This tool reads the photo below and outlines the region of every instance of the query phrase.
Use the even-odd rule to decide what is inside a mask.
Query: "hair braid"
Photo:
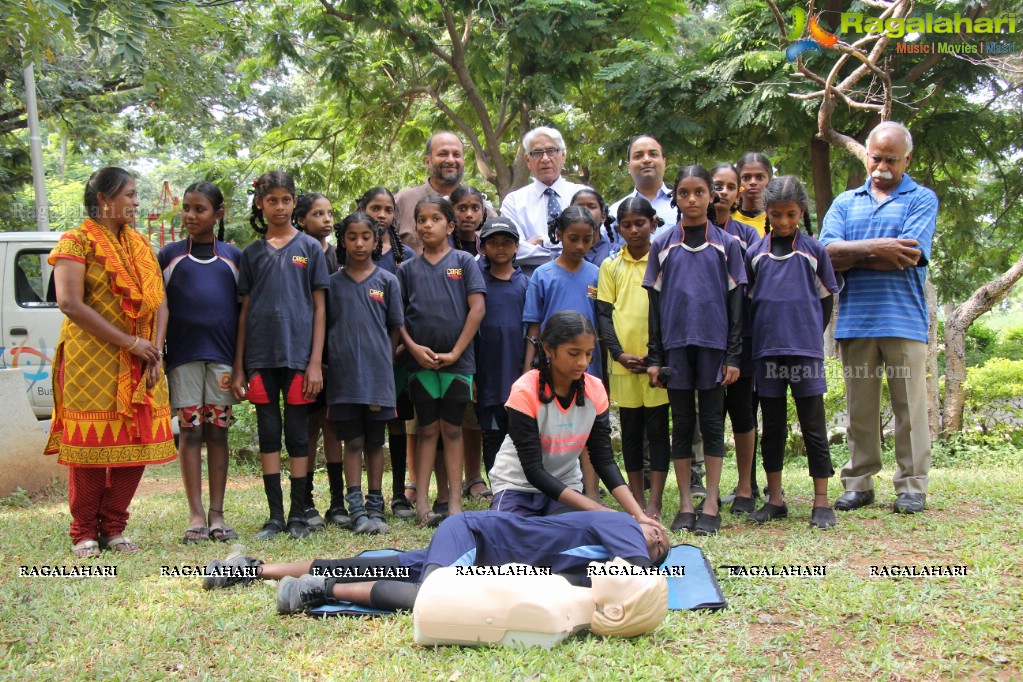
[[[404,260],[405,255],[404,250],[404,245],[400,238],[398,231],[393,221],[387,230],[391,246],[391,250],[394,255],[393,257],[396,265],[400,265]]]

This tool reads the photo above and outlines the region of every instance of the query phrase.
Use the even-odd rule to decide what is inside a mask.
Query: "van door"
[[[52,411],[52,358],[64,317],[57,305],[52,279],[53,268],[46,262],[52,246],[44,242],[32,243],[12,241],[0,247],[7,247],[2,266],[3,285],[0,289],[0,306],[2,313],[0,336],[0,367],[21,369],[25,378],[25,389],[37,418],[48,418]]]

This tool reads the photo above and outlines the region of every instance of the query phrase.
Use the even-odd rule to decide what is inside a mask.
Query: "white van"
[[[25,389],[34,412],[38,419],[50,419],[53,405],[52,384],[52,359],[64,317],[57,305],[52,279],[52,268],[47,262],[48,255],[61,236],[61,232],[0,232],[0,369],[16,368],[22,370],[25,380]]]

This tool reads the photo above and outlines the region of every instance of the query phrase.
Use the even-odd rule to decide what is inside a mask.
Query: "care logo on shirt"
[[[592,299],[597,299],[597,286],[593,285],[587,285],[587,298]]]
[[[370,288],[368,291],[369,297],[374,300],[381,302],[384,302],[384,293],[383,291]]]
[[[448,268],[446,271],[446,276],[451,279],[456,280],[461,280],[463,276],[463,270],[460,268]]]
[[[303,256],[298,255],[294,255],[292,258],[292,263],[303,269],[307,267],[308,262],[308,258]]]

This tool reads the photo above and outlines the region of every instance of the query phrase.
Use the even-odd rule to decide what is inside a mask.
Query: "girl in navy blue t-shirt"
[[[397,277],[374,264],[379,260],[381,241],[374,220],[366,214],[357,212],[346,217],[337,229],[339,255],[344,266],[330,278],[328,293],[328,349],[327,414],[344,446],[344,470],[348,486],[345,497],[355,533],[377,533],[387,531],[382,490],[383,456],[386,423],[396,417],[396,392],[392,382],[377,379],[391,375],[399,330],[403,323],[401,292]],[[369,492],[363,497],[361,482],[364,460]]]
[[[673,204],[679,212],[679,224],[655,238],[648,256],[647,271],[643,283],[650,295],[648,374],[652,382],[667,388],[672,415],[673,435],[672,451],[680,496],[680,509],[672,524],[672,530],[692,530],[701,535],[716,534],[720,528],[719,483],[725,449],[723,437],[724,387],[738,379],[741,347],[742,297],[746,279],[739,242],[709,221],[707,212],[713,198],[711,175],[700,165],[684,167],[675,179]],[[690,493],[691,451],[695,425],[697,393],[699,398],[699,427],[703,437],[708,491],[698,520]]]
[[[499,217],[486,221],[480,233],[481,255],[480,265],[487,288],[488,305],[480,327],[480,337],[477,346],[477,415],[481,430],[483,459],[488,475],[508,431],[508,419],[504,405],[509,396],[512,384],[521,376],[525,352],[522,318],[528,283],[528,279],[514,263],[519,241],[518,229],[510,219]]]
[[[224,502],[229,460],[227,433],[234,401],[230,388],[238,324],[237,285],[240,250],[224,241],[224,197],[217,186],[207,181],[189,185],[183,196],[181,216],[188,239],[171,242],[161,249],[158,258],[163,274],[169,312],[166,363],[171,405],[177,412],[180,427],[179,450],[181,472],[189,509],[189,525],[182,539],[185,544],[214,540],[227,542],[238,538],[236,532],[224,522]],[[209,516],[203,508],[202,492],[201,449],[205,440],[207,450],[209,481]],[[219,234],[213,232],[219,221]]]
[[[351,520],[344,507],[344,479],[341,444],[334,432],[333,424],[326,418],[325,387],[308,407],[307,421],[309,446],[308,489],[306,504],[306,519],[312,531],[320,530],[328,523],[345,528],[351,526]],[[337,247],[327,241],[334,228],[334,216],[332,204],[328,198],[321,194],[313,192],[299,196],[293,216],[294,223],[298,228],[318,241],[323,249],[328,277],[339,270]],[[314,502],[314,477],[319,441],[321,430],[323,435],[323,447],[331,496],[331,504],[325,521],[316,508]],[[328,359],[325,353],[324,362],[325,381]]]
[[[397,417],[387,423],[388,445],[392,475],[392,492],[391,509],[393,514],[399,518],[410,518],[416,516],[413,507],[415,487],[414,482],[406,482],[406,473],[411,474],[414,480],[414,471],[406,466],[415,454],[416,437],[406,432],[406,422],[414,417],[413,407],[408,392],[408,372],[400,363],[396,363],[393,370],[397,397]],[[374,219],[381,238],[381,258],[375,265],[395,275],[401,264],[410,261],[416,253],[401,241],[395,223],[395,200],[391,191],[382,186],[376,186],[364,192],[357,202],[357,208]]]
[[[478,189],[470,185],[462,185],[457,187],[451,194],[449,199],[454,209],[457,220],[456,228],[452,236],[453,244],[456,249],[466,252],[475,257],[479,254],[478,233],[484,222],[487,214],[484,196]]]
[[[811,526],[828,529],[836,524],[835,514],[827,499],[828,480],[834,473],[830,456],[823,396],[827,389],[824,367],[823,334],[832,312],[833,295],[840,290],[827,251],[812,235],[809,222],[808,194],[795,176],[780,176],[770,181],[764,191],[767,236],[746,253],[752,320],[755,379],[763,413],[762,457],[768,481],[769,501],[749,517],[753,522],[762,524],[772,519],[786,517],[788,512],[781,486],[783,460],[788,431],[786,389],[791,388],[807,453],[814,490]],[[800,231],[799,224],[805,221],[806,234]]]
[[[255,537],[266,540],[287,529],[292,538],[307,537],[310,532],[306,517],[308,454],[307,406],[323,388],[322,361],[325,327],[324,291],[329,283],[321,244],[292,225],[292,216],[296,200],[294,180],[282,171],[269,171],[255,181],[250,225],[262,236],[247,246],[242,254],[238,289],[242,297],[232,387],[236,400],[247,399],[255,405],[264,485],[271,517]],[[285,523],[280,473],[281,436],[282,425],[290,463],[290,512]],[[283,425],[280,403],[284,403]]]

